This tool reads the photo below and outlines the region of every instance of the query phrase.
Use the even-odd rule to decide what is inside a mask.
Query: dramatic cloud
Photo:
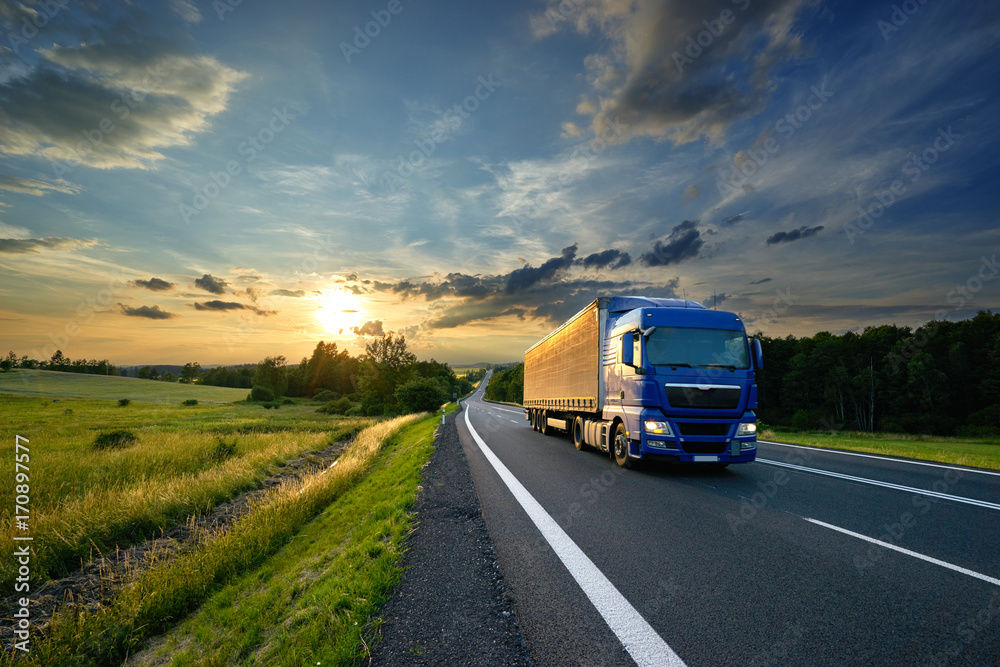
[[[594,253],[579,261],[585,268],[590,268],[603,269],[601,268],[616,269],[631,265],[632,259],[628,253],[615,249],[609,249],[602,252]]]
[[[587,78],[600,102],[587,104],[594,110],[593,129],[598,136],[614,125],[624,125],[626,135],[667,137],[679,144],[703,137],[719,140],[734,119],[760,111],[773,90],[772,71],[781,63],[796,57],[803,51],[800,36],[795,30],[795,19],[810,0],[598,0],[549,0],[547,10],[533,19],[534,34],[541,38],[570,24],[581,33],[599,32],[609,45],[606,51],[589,55],[584,62]]]
[[[297,290],[278,289],[270,291],[269,296],[281,296],[295,298],[301,298],[306,296],[306,291],[302,290]]]
[[[806,238],[815,234],[824,229],[824,225],[813,227],[803,226],[788,232],[778,232],[766,239],[766,244],[770,245],[791,242]]]
[[[195,285],[200,288],[211,293],[219,295],[224,294],[228,283],[224,279],[215,277],[209,274],[205,274],[200,278],[195,280]]]
[[[67,250],[94,245],[94,242],[77,239],[61,237],[48,237],[39,239],[18,239],[0,238],[0,253],[17,254],[37,253],[43,250]]]
[[[566,270],[573,264],[577,250],[577,243],[563,249],[560,257],[550,259],[537,268],[532,267],[529,265],[511,272],[507,278],[505,290],[509,295],[526,290],[539,283],[550,281],[556,277],[560,272]]]
[[[704,244],[700,232],[697,228],[698,222],[686,220],[675,227],[666,238],[656,241],[652,252],[643,254],[640,259],[646,266],[665,266],[696,257]]]
[[[175,285],[170,282],[154,277],[147,279],[138,279],[131,281],[132,285],[154,291],[162,292],[171,290]]]
[[[727,217],[722,220],[723,223],[728,225],[735,224],[739,222],[743,219],[747,212],[744,212]]]
[[[138,317],[156,320],[164,320],[179,317],[177,314],[162,310],[158,305],[148,306],[130,307],[120,303],[118,305],[119,311],[124,315],[132,317]]]
[[[159,24],[136,5],[124,4],[115,9],[122,13],[117,23],[72,22],[67,11],[57,15],[58,31],[50,27],[49,33],[58,35],[72,46],[55,45],[36,51],[38,63],[24,75],[8,79],[0,89],[0,155],[41,157],[51,161],[57,177],[81,164],[101,169],[144,168],[163,158],[162,149],[191,144],[192,136],[209,128],[209,118],[225,110],[235,87],[246,75],[223,65],[212,57],[190,53],[164,36],[171,28]],[[102,10],[81,5],[80,11]],[[194,19],[194,13],[186,11],[186,19]],[[182,10],[189,2],[175,3]]]
[[[761,279],[752,281],[748,284],[752,285],[757,285],[772,281],[772,277],[768,277]]]
[[[352,332],[357,335],[380,337],[384,335],[383,324],[381,320],[377,320],[373,321],[368,321],[360,327],[352,327]]]

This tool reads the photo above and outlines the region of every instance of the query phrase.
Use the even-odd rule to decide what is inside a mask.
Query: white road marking
[[[830,524],[814,519],[802,517],[807,521],[850,536],[920,559],[981,580],[1000,587],[1000,580],[966,568],[959,566],[889,543]]]
[[[972,505],[994,510],[1000,510],[1000,504],[958,496],[912,487],[839,473],[815,468],[811,468],[787,463],[757,458],[758,462],[841,479],[883,487],[915,494]]]
[[[825,453],[837,454],[884,460],[893,462],[934,467],[987,475],[1000,476],[1000,472],[979,469],[906,459],[881,456],[861,453],[827,449],[819,447],[815,447],[761,440],[758,439],[758,442],[770,445],[807,449],[818,451]]]
[[[473,427],[466,409],[465,421],[472,437],[505,484],[545,538],[561,561],[636,663],[642,667],[686,667],[680,658],[535,499],[491,450]]]

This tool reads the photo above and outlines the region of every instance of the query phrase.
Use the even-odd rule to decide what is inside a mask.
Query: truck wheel
[[[584,437],[584,426],[583,417],[578,416],[574,419],[571,432],[574,444],[577,450],[582,451],[586,450],[589,447],[585,444]]]
[[[543,435],[550,435],[552,429],[548,426],[547,416],[545,412],[541,412],[539,416],[539,432]]]
[[[531,421],[532,425],[532,429],[536,432],[540,430],[539,425],[539,410],[532,410],[532,417]]]
[[[625,469],[633,467],[634,463],[627,455],[628,447],[628,440],[623,423],[618,423],[615,432],[613,442],[613,455],[618,466]]]

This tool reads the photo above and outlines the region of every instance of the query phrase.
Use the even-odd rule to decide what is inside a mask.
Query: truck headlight
[[[669,436],[673,435],[668,423],[664,421],[648,420],[644,420],[644,429],[647,434],[651,434]]]
[[[756,423],[748,422],[740,423],[736,435],[738,437],[751,436],[755,436],[757,432],[757,427]]]

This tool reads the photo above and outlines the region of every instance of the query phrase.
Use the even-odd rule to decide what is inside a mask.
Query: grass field
[[[0,396],[0,412],[6,416],[0,427],[0,440],[9,444],[12,461],[15,436],[27,437],[29,451],[30,529],[35,539],[32,573],[38,582],[59,574],[91,553],[92,546],[103,552],[147,538],[252,487],[275,470],[280,463],[339,440],[347,440],[371,422],[366,419],[347,419],[318,414],[314,404],[290,405],[268,411],[256,404],[239,403],[224,405],[137,402],[123,407],[112,401],[65,399],[55,402],[48,399],[19,396]],[[97,449],[94,444],[99,434],[122,429],[134,434],[136,441],[126,447]],[[16,531],[12,506],[0,507],[0,539],[10,542]],[[13,559],[0,559],[0,585],[6,590],[13,581],[16,565]],[[6,489],[15,489],[15,466],[0,466],[0,483]]]
[[[93,375],[26,369],[16,369],[11,371],[0,373],[0,394],[42,397],[53,399],[73,398],[115,400],[126,398],[134,401],[172,403],[179,403],[193,398],[201,403],[221,404],[244,400],[249,393],[249,389],[242,389],[173,383],[123,377]]]
[[[768,429],[761,432],[760,439],[882,455],[895,456],[988,469],[1000,470],[1000,439],[970,438],[852,432],[799,433]]]
[[[250,504],[250,511],[220,533],[201,532],[191,548],[154,559],[132,573],[134,583],[121,589],[109,605],[93,611],[69,604],[54,615],[44,637],[34,635],[30,657],[14,661],[9,653],[0,654],[0,664],[120,664],[161,633],[168,632],[142,655],[158,664],[302,663],[318,655],[327,664],[357,664],[366,653],[365,635],[377,621],[375,614],[400,575],[399,559],[414,518],[407,512],[415,497],[420,472],[433,450],[433,433],[441,417],[407,417],[381,422],[324,415],[306,402],[270,409],[246,403],[184,405],[151,393],[124,407],[108,396],[104,400],[0,395],[0,412],[9,417],[0,427],[0,437],[14,448],[15,435],[28,439],[32,590],[90,557],[94,549],[107,552],[149,538],[250,488],[292,459],[358,434],[334,466],[273,487]],[[136,438],[116,447],[94,447],[99,435],[118,430],[130,431]],[[88,396],[105,395],[96,386],[122,378],[83,377],[74,390]],[[17,532],[11,507],[0,508],[0,538],[10,543]],[[0,580],[13,591],[14,559],[1,559]],[[70,374],[56,373],[44,378],[65,397]],[[13,466],[0,468],[0,485],[15,488]],[[165,383],[145,382],[165,394],[176,388]]]

